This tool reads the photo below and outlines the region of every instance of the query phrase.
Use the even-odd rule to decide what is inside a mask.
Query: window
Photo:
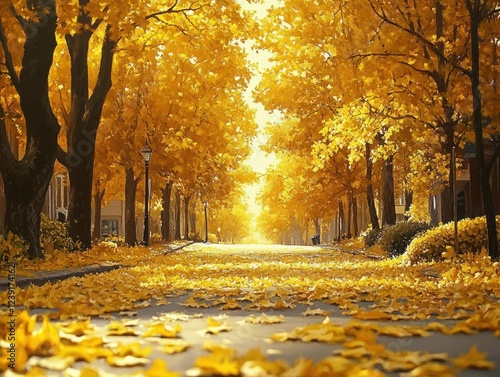
[[[115,237],[119,235],[119,221],[117,220],[101,220],[101,237]]]
[[[69,200],[69,189],[66,184],[66,177],[62,174],[58,174],[55,178],[55,199],[56,209],[62,209],[66,210],[68,208]]]

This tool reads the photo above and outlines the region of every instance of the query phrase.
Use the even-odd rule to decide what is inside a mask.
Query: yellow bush
[[[416,238],[412,241],[403,257],[403,261],[412,264],[424,261],[439,260],[443,258],[443,252],[446,256],[447,248],[454,246],[454,223],[451,222],[429,230],[421,236]],[[472,219],[467,218],[458,222],[458,254],[477,253],[488,246],[486,220],[484,216]],[[500,216],[496,217],[497,232],[500,232]]]

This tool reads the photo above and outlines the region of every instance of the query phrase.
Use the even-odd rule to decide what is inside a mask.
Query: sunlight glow
[[[247,185],[245,191],[248,199],[249,209],[253,216],[253,234],[257,235],[257,241],[261,242],[265,242],[259,234],[255,221],[261,211],[257,197],[259,192],[263,186],[263,175],[269,167],[277,162],[277,157],[273,154],[268,154],[259,148],[263,145],[267,143],[267,137],[264,131],[267,124],[281,121],[281,115],[277,112],[267,112],[262,105],[253,101],[252,92],[258,84],[265,69],[271,67],[270,58],[272,53],[262,50],[257,51],[253,49],[253,41],[246,41],[245,46],[248,56],[249,63],[257,65],[257,71],[250,81],[249,86],[245,94],[245,98],[250,107],[256,110],[256,121],[258,125],[258,133],[252,144],[252,153],[246,163],[256,172],[260,175],[260,179],[258,183],[251,185]],[[271,6],[275,5],[279,2],[275,0],[267,0],[260,3],[250,3],[244,0],[240,1],[242,9],[255,11],[258,18],[264,17]]]

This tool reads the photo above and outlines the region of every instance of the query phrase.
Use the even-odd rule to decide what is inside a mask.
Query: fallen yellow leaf
[[[176,338],[182,330],[182,327],[178,324],[171,326],[162,322],[159,322],[148,325],[148,329],[141,337],[145,337],[158,336],[164,338]]]
[[[144,377],[180,377],[180,374],[175,372],[169,371],[167,364],[164,360],[160,359],[155,359],[149,369],[143,372]]]
[[[473,345],[470,349],[468,353],[460,356],[454,359],[453,360],[453,364],[457,367],[463,369],[492,369],[495,367],[494,363],[486,360],[487,354],[482,352],[479,352],[477,346]]]

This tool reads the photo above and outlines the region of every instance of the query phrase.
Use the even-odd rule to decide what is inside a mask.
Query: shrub
[[[70,236],[68,230],[68,228],[66,224],[56,220],[49,219],[46,215],[42,214],[40,232],[40,239],[42,250],[46,252],[63,249],[71,251],[77,248],[77,246]]]
[[[421,236],[413,240],[403,258],[404,262],[414,263],[425,261],[438,260],[442,259],[447,246],[454,247],[454,223],[450,222],[428,231]],[[458,222],[458,254],[477,253],[488,246],[486,219],[484,216],[472,219],[467,218]],[[497,232],[500,232],[500,216],[496,217]]]
[[[379,240],[381,235],[382,235],[382,229],[371,229],[369,230],[368,230],[364,238],[366,248],[367,247],[371,247],[375,245]]]
[[[46,215],[42,214],[40,230],[40,239],[41,247],[44,253],[63,249],[69,251],[76,249],[77,246],[69,235],[67,225],[56,220],[49,219]],[[28,250],[28,245],[19,237],[10,233],[5,236],[0,233],[0,261],[5,262],[10,261],[14,262],[22,259],[27,256]]]
[[[26,257],[28,249],[27,245],[22,239],[15,235],[10,233],[5,236],[0,235],[0,265],[3,265],[5,263],[15,263],[23,259]]]
[[[196,233],[192,233],[192,231],[189,235],[188,240],[190,240],[196,242],[204,242],[204,236],[202,237],[198,232]]]
[[[121,236],[111,236],[109,237],[104,238],[106,239],[101,239],[96,242],[97,244],[105,242],[111,243],[115,245],[117,247],[126,247],[128,246],[125,241],[125,238]]]
[[[387,226],[382,229],[382,233],[379,239],[378,244],[388,252],[389,256],[394,257],[401,255],[404,253],[411,242],[417,235],[431,228],[429,224],[420,222],[401,222],[391,226]]]

